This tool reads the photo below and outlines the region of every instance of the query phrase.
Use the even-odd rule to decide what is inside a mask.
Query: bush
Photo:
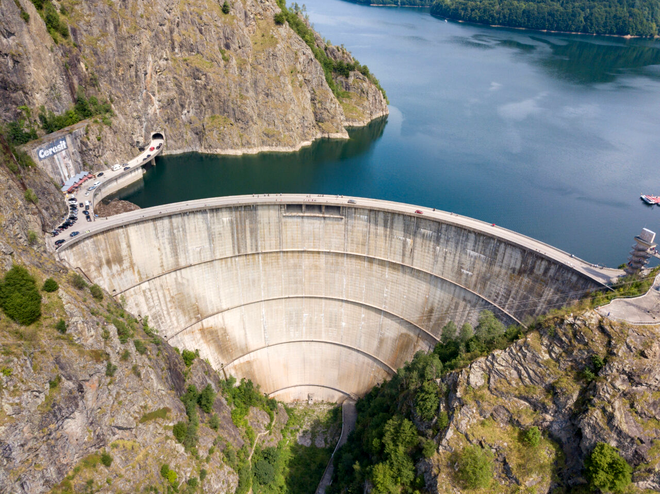
[[[275,23],[278,25],[283,25],[286,21],[286,15],[282,12],[275,14],[274,19]]]
[[[41,314],[41,296],[37,288],[35,280],[24,267],[14,265],[5,275],[0,285],[0,306],[9,318],[22,325],[28,325],[38,320]]]
[[[84,279],[80,274],[76,273],[72,273],[71,278],[71,282],[74,287],[79,290],[83,289],[83,288],[87,287],[87,284]]]
[[[198,479],[195,477],[191,477],[187,482],[190,487],[192,488],[196,488],[198,485]]]
[[[111,455],[107,452],[103,452],[101,456],[101,462],[104,466],[109,467],[110,467],[113,461],[113,459]]]
[[[53,279],[51,278],[47,278],[49,279],[46,279],[41,290],[51,293],[57,291],[59,287],[58,283]]]
[[[36,232],[30,230],[29,232],[28,230],[28,244],[30,245],[34,245],[37,241],[38,240],[38,236]]]
[[[422,419],[427,421],[432,420],[438,411],[439,403],[439,386],[433,381],[427,381],[422,384],[420,391],[418,391],[415,401],[415,410]]]
[[[449,420],[447,411],[443,411],[439,413],[438,418],[437,425],[440,430],[446,429],[449,424]]]
[[[207,470],[205,469],[201,469],[200,472],[200,477],[199,475],[200,481],[204,481],[207,475]]]
[[[230,12],[230,7],[229,3],[225,0],[222,6],[222,10],[223,14],[229,14]]]
[[[167,478],[170,469],[168,464],[163,464],[161,467],[160,471],[161,475],[163,478]]]
[[[30,188],[29,188],[25,190],[24,196],[25,200],[34,204],[37,204],[38,200],[38,199],[35,192]]]
[[[109,377],[113,377],[117,369],[117,366],[108,361],[106,367],[106,376]]]
[[[94,299],[98,301],[102,301],[103,299],[103,293],[101,289],[98,285],[95,284],[90,287],[90,292]]]
[[[125,350],[120,357],[122,361],[128,361],[129,357],[130,359],[130,354],[129,350]]]
[[[200,394],[198,399],[198,403],[200,407],[204,412],[209,413],[213,412],[213,404],[215,400],[216,393],[214,392],[213,388],[209,383]]]
[[[67,330],[67,327],[65,322],[63,319],[59,319],[55,326],[55,329],[59,332],[63,334],[65,334]]]
[[[213,414],[209,420],[209,424],[208,422],[209,427],[215,431],[217,431],[219,427],[220,423],[217,414]]]
[[[175,424],[173,428],[173,434],[175,438],[179,443],[184,444],[185,442],[188,425],[184,422],[180,421]]]
[[[585,467],[587,478],[592,489],[599,489],[605,492],[620,492],[631,483],[631,477],[632,469],[623,457],[621,457],[617,449],[605,443],[598,443],[592,452],[585,460]]]
[[[463,487],[472,489],[488,487],[493,476],[492,465],[492,460],[489,454],[484,450],[477,446],[466,446],[459,454],[457,459],[458,467],[456,474],[457,480],[461,483]]]
[[[522,439],[525,444],[531,447],[536,447],[540,444],[541,438],[541,431],[535,426],[525,431],[524,431]]]
[[[185,364],[188,367],[193,363],[194,359],[198,356],[198,352],[195,352],[184,349],[181,354]]]
[[[134,339],[134,345],[137,351],[142,355],[146,354],[147,348],[143,341],[138,339]]]

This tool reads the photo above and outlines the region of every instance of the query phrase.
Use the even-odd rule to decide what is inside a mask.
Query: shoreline
[[[660,35],[650,36],[646,37],[644,36],[622,35],[593,33],[560,31],[548,30],[543,30],[524,27],[491,24],[481,23],[437,15],[430,13],[431,16],[437,19],[442,19],[458,23],[463,23],[471,25],[495,28],[501,28],[535,32],[539,33],[560,34],[600,37],[608,37],[626,39],[644,39],[653,40],[660,39]]]

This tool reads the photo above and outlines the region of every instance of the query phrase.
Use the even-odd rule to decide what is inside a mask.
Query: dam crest
[[[592,291],[602,289],[619,271],[597,267],[541,242],[494,225],[450,213],[393,202],[335,196],[271,195],[214,198],[160,206],[96,220],[88,232],[63,245],[58,254],[63,260],[118,299],[124,296],[129,312],[146,317],[173,346],[200,351],[200,355],[225,374],[253,379],[264,391],[285,401],[309,398],[332,401],[361,396],[395,372],[418,351],[432,350],[446,322],[475,324],[481,310],[489,309],[506,324],[523,324],[529,318],[561,306]]]

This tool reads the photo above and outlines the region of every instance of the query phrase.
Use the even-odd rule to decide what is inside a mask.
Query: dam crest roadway
[[[146,317],[172,345],[199,351],[216,369],[257,382],[264,391],[284,401],[308,398],[332,401],[358,397],[395,372],[418,351],[432,350],[446,322],[475,324],[481,310],[489,309],[506,324],[523,324],[529,318],[564,305],[594,290],[605,289],[622,271],[594,265],[534,239],[488,223],[447,212],[381,200],[325,195],[269,195],[214,198],[171,204],[126,213],[93,222],[85,232],[60,247],[59,258],[116,297],[125,297],[128,311]]]

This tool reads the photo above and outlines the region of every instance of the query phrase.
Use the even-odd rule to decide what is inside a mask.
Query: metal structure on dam
[[[132,212],[93,222],[89,232],[67,242],[59,252],[61,259],[118,298],[124,295],[128,311],[146,317],[172,345],[197,350],[215,367],[233,375],[252,379],[266,392],[285,401],[308,398],[340,401],[345,395],[360,396],[393,373],[418,351],[432,349],[447,321],[475,323],[481,310],[489,309],[506,323],[518,323],[602,287],[618,271],[599,268],[542,243],[491,224],[449,213],[392,202],[334,196],[273,195],[216,198],[161,206]]]

